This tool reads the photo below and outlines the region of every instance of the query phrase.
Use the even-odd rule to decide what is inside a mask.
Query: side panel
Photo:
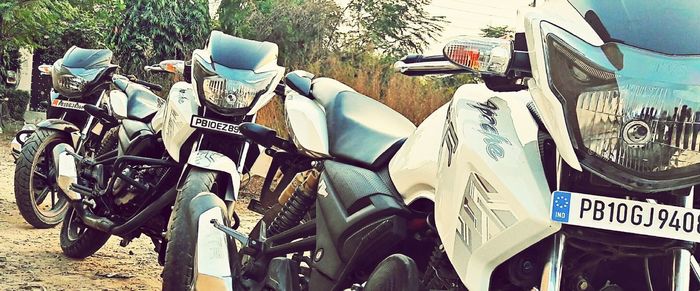
[[[198,101],[191,84],[183,82],[179,82],[173,85],[169,93],[168,99],[163,118],[162,135],[165,146],[168,153],[175,161],[179,162],[180,154],[180,149],[189,136],[196,130],[190,126],[191,117],[198,113]],[[156,114],[160,120],[160,112]]]
[[[315,157],[329,157],[329,143],[326,116],[323,107],[315,101],[296,93],[292,93],[286,96],[284,105],[286,118],[289,126],[288,127],[294,142],[297,147],[308,154]]]
[[[396,188],[407,205],[420,198],[434,200],[437,175],[438,155],[442,138],[443,129],[448,108],[448,104],[445,104],[429,116],[426,120],[421,123],[413,134],[409,136],[403,145],[389,163],[389,174]]]
[[[457,91],[448,111],[438,164],[438,185],[436,193],[436,225],[447,254],[461,279],[469,290],[488,290],[490,277],[495,267],[519,252],[559,230],[560,225],[549,220],[550,193],[541,163],[537,138],[537,126],[525,105],[530,99],[529,92],[499,93],[488,90],[483,84],[461,86]]]

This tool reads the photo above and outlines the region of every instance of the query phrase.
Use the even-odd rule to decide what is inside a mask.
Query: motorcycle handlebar
[[[163,89],[164,88],[160,85],[137,79],[135,76],[128,76],[129,81],[130,81],[137,84],[142,85],[152,90],[157,91],[162,91]]]
[[[467,70],[449,61],[442,55],[431,56],[415,55],[410,55],[396,62],[394,66],[395,71],[408,76],[419,76],[445,74],[454,74],[466,72]]]

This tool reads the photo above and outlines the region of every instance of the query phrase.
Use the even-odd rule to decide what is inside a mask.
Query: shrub
[[[8,98],[6,105],[8,110],[7,114],[13,119],[18,120],[23,120],[23,116],[26,110],[28,103],[30,99],[30,94],[27,92],[13,89],[9,89],[0,87],[0,98]],[[5,115],[7,113],[1,112]]]

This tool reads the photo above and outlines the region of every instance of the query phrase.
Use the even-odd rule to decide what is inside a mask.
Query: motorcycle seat
[[[127,118],[144,122],[149,122],[158,110],[159,106],[163,102],[161,98],[145,87],[138,84],[132,83],[126,88],[125,92],[127,96]]]
[[[367,96],[361,94],[339,81],[327,78],[318,78],[313,81],[311,96],[325,107],[329,137],[329,153],[339,161],[374,170],[381,168],[391,159],[401,146],[407,137],[415,131],[415,125],[404,116],[385,105]]]

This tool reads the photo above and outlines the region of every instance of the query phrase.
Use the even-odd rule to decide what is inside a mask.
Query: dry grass
[[[333,78],[348,85],[363,94],[376,99],[404,115],[416,125],[423,121],[429,114],[450,100],[455,88],[446,87],[440,80],[425,78],[409,77],[393,72],[391,63],[370,55],[365,55],[358,60],[352,61],[347,61],[337,57],[330,57],[326,59],[309,65],[304,69],[318,76]],[[285,126],[281,103],[277,99],[260,111],[257,119],[259,123],[273,128],[282,134]]]

